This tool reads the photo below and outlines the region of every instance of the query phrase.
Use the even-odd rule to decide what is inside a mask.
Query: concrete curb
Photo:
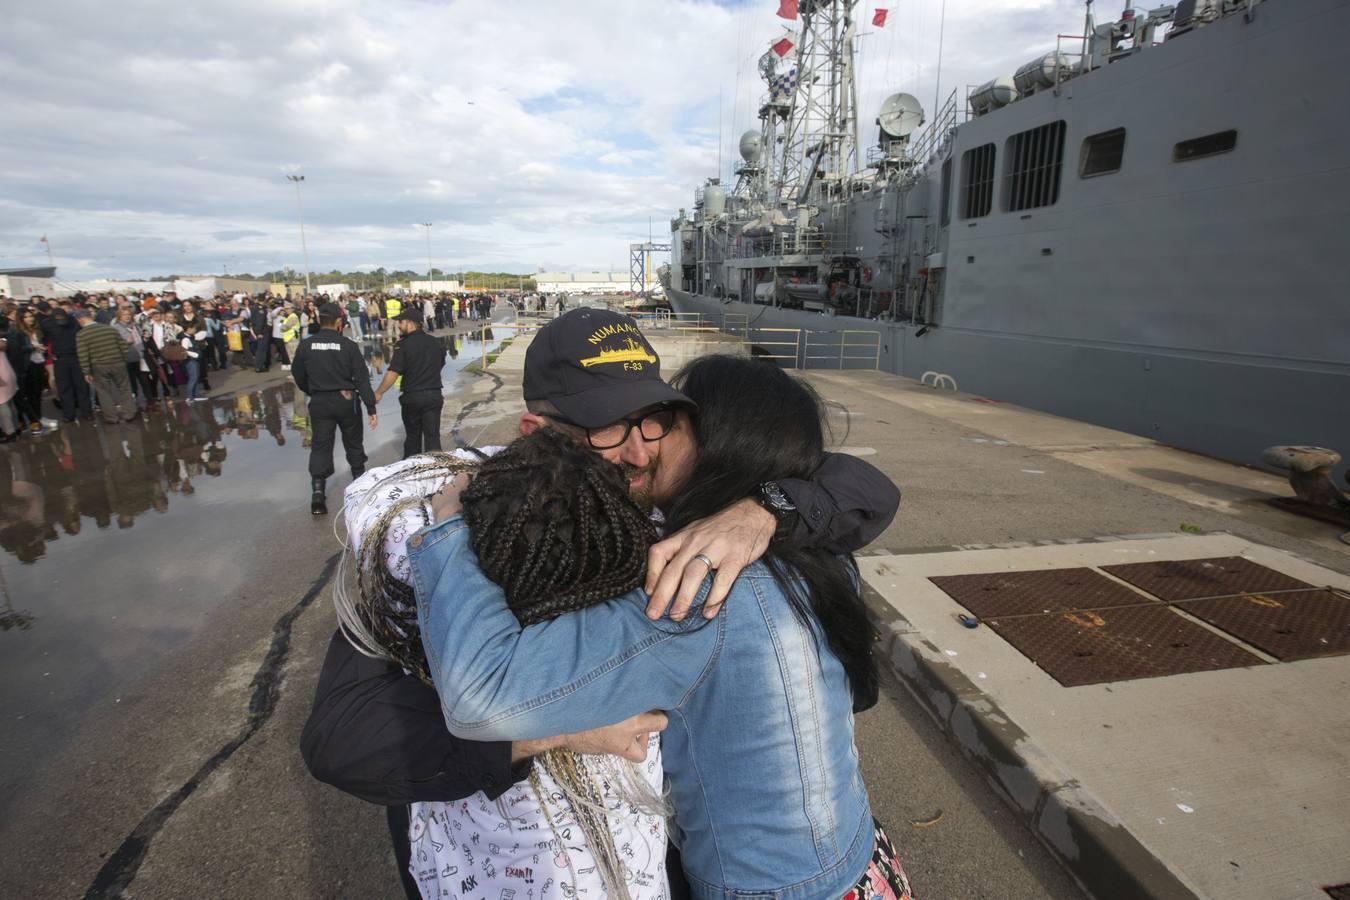
[[[1201,896],[1161,862],[1085,789],[971,681],[873,589],[864,584],[864,596],[879,637],[881,659],[972,762],[981,769],[992,786],[1089,895],[1100,900],[1196,900]]]

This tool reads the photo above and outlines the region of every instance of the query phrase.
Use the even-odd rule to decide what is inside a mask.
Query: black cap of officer
[[[392,318],[397,321],[410,321],[419,325],[423,324],[423,313],[418,309],[411,307],[407,307],[398,315]]]
[[[697,408],[693,401],[661,380],[659,358],[631,317],[606,310],[579,307],[562,315],[540,329],[526,352],[522,393],[526,401],[543,400],[553,404],[565,418],[582,427],[593,428],[610,424],[636,411],[662,402]]]
[[[319,319],[327,319],[336,320],[342,317],[342,311],[338,304],[329,302],[321,305],[318,310]]]

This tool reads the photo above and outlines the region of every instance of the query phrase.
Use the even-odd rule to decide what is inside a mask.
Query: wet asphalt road
[[[0,882],[12,897],[130,896],[337,897],[400,896],[381,811],[310,780],[295,748],[333,621],[328,595],[337,547],[329,519],[308,515],[308,421],[294,385],[283,383],[158,414],[126,426],[82,426],[0,448],[0,574],[4,578],[0,697]],[[875,808],[907,856],[922,897],[1075,897],[1071,883],[889,676],[879,705],[859,718],[858,739]],[[379,429],[365,438],[372,465],[398,458],[402,432],[395,396],[382,403]],[[481,344],[462,339],[446,371],[447,421],[472,393],[462,366],[479,358]],[[330,481],[330,509],[347,481],[338,450],[339,475]],[[913,828],[940,809],[944,819],[933,828]]]

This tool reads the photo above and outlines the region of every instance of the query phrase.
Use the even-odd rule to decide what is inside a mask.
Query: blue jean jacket
[[[641,591],[522,629],[507,606],[501,589],[481,574],[461,517],[419,531],[408,543],[422,636],[449,730],[463,739],[522,740],[602,727],[651,709],[667,710],[670,722],[661,746],[682,839],[683,862],[694,896],[702,898],[838,898],[854,884],[867,867],[873,850],[872,818],[853,740],[852,700],[844,670],[815,629],[802,626],[764,565],[751,565],[738,578],[720,615],[706,621],[697,607],[683,622],[648,620]]]

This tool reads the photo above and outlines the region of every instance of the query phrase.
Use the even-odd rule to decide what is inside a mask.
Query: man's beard
[[[655,466],[651,463],[644,467],[640,467],[627,463],[619,463],[624,478],[630,485],[630,496],[644,512],[650,513],[654,506],[652,492]],[[645,476],[643,485],[635,490],[631,488],[632,481],[637,478]]]

